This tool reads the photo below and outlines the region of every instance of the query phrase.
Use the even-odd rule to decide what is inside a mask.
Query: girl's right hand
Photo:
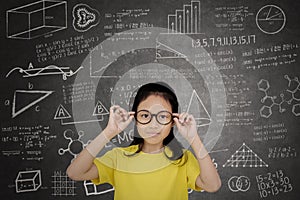
[[[124,109],[117,105],[113,105],[115,106],[110,107],[110,111],[109,120],[106,128],[108,132],[110,134],[109,136],[107,135],[109,138],[110,139],[122,132],[129,124],[133,119],[134,117],[134,113],[136,112],[128,112]]]

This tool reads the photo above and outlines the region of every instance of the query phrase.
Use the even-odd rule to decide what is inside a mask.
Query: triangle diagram
[[[13,118],[22,113],[28,109],[41,101],[54,92],[52,91],[48,91],[30,90],[16,90],[14,94],[12,108],[12,118]]]
[[[56,111],[54,118],[55,119],[64,119],[71,118],[71,116],[65,108],[60,104]]]
[[[268,167],[268,163],[267,165],[256,153],[254,153],[244,142],[243,145],[232,155],[230,159],[228,159],[226,163],[222,166],[225,167]]]
[[[109,114],[109,113],[108,111],[100,101],[98,101],[94,109],[93,116],[104,115]]]
[[[156,59],[173,58],[185,58],[187,57],[183,54],[164,44],[160,42],[156,41]]]
[[[210,124],[212,120],[211,119],[210,115],[208,112],[201,99],[195,90],[193,90],[188,107],[187,111],[188,113],[193,115],[195,119],[197,127],[205,126]]]

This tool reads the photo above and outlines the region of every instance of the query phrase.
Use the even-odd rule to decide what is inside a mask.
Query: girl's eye
[[[160,115],[159,117],[162,119],[166,119],[167,117],[167,115]]]
[[[143,118],[149,118],[149,114],[141,114],[140,116]]]
[[[160,114],[158,117],[159,119],[164,120],[170,120],[171,116],[170,114]]]

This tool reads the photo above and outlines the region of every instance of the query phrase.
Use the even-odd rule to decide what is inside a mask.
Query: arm
[[[72,179],[77,181],[94,179],[98,177],[98,171],[96,167],[93,163],[95,156],[96,155],[102,150],[105,145],[109,140],[105,136],[107,131],[105,130],[100,134],[84,149],[80,152],[80,153],[67,168],[67,175]],[[93,149],[91,150],[93,151],[89,150],[88,149]],[[89,153],[92,152],[94,153]]]
[[[179,131],[184,138],[188,141],[192,148],[198,161],[201,172],[199,176],[197,177],[196,181],[196,185],[201,188],[208,192],[214,192],[218,190],[221,186],[221,181],[218,173],[211,159],[202,142],[197,133],[196,123],[193,116],[186,113],[179,114],[172,114],[175,116],[174,120],[177,127]]]
[[[221,186],[221,181],[218,173],[210,157],[203,144],[198,135],[196,135],[191,145],[191,146],[195,153],[196,158],[197,158],[201,171],[200,175],[198,176],[196,181],[196,185],[201,188],[208,192],[216,192]]]
[[[88,144],[86,148],[81,151],[80,153],[68,167],[67,170],[67,174],[71,179],[76,180],[89,180],[93,179],[98,178],[98,171],[96,167],[93,162],[98,153],[101,151],[107,142],[126,128],[133,118],[133,112],[128,112],[118,106],[111,106],[110,111],[109,121],[107,127],[89,144]]]

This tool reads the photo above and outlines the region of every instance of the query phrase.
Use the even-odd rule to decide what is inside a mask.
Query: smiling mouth
[[[157,136],[161,133],[146,133],[147,137],[148,138]]]

